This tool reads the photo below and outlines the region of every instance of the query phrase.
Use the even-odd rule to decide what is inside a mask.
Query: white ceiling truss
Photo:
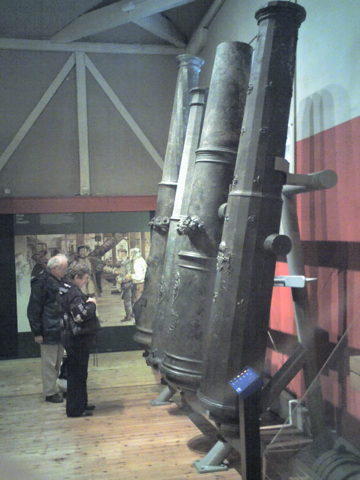
[[[47,51],[60,51],[94,53],[145,54],[157,55],[176,55],[187,53],[198,56],[206,43],[208,27],[215,16],[226,0],[214,0],[208,10],[187,42],[185,36],[161,13],[178,6],[197,1],[195,0],[123,0],[81,15],[68,25],[54,35],[48,40],[37,40],[21,38],[0,38],[0,49]],[[170,45],[105,43],[97,42],[75,41],[94,34],[106,31],[116,26],[120,26],[129,23],[136,24],[169,43]]]
[[[46,40],[9,39],[5,38],[0,38],[0,49],[7,50],[49,51],[66,52],[75,52],[79,51],[87,53],[131,54],[160,55],[177,55],[185,53],[185,49],[166,45],[142,45],[138,44],[134,45],[125,44],[103,43],[79,42],[75,42],[67,44],[55,44],[50,41]]]
[[[86,69],[88,69],[102,89],[142,144],[160,168],[163,169],[163,160],[121,101],[87,55],[83,52],[76,52],[71,55],[44,94],[0,157],[0,172],[27,134],[74,66],[76,66],[76,80],[77,102],[78,126],[79,159],[80,163],[80,195],[90,195],[90,178],[88,136],[87,98],[86,83]]]
[[[70,72],[76,66],[76,79],[80,181],[80,195],[90,195],[90,187],[88,127],[86,78],[86,70],[89,70],[102,89],[156,163],[162,170],[163,160],[121,101],[87,55],[87,53],[166,55],[177,55],[185,53],[198,56],[206,44],[208,27],[226,0],[214,0],[187,41],[184,35],[163,13],[170,9],[195,2],[196,0],[122,0],[80,15],[61,30],[47,40],[19,38],[0,38],[0,50],[56,51],[71,52],[70,56],[58,74],[0,157],[0,172],[4,167]],[[162,44],[122,43],[110,43],[78,41],[92,35],[106,31],[125,24],[135,24],[166,41],[168,45]]]
[[[185,39],[175,26],[164,17],[158,14],[162,12],[181,5],[194,2],[195,0],[123,0],[84,14],[76,19],[51,38],[52,42],[68,43],[92,35],[129,23],[138,23],[139,25],[162,38],[166,37],[167,40],[177,46],[185,46],[184,41]]]
[[[52,98],[75,64],[75,56],[72,54],[53,81],[40,100],[18,131],[10,143],[0,157],[0,171],[1,171],[35,122]]]

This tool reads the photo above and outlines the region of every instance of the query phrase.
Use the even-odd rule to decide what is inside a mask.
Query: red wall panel
[[[338,184],[333,188],[325,191],[303,194],[298,196],[299,214],[299,219],[301,227],[301,236],[303,240],[318,240],[356,242],[360,241],[359,215],[360,211],[360,116],[354,119],[301,141],[297,145],[297,173],[311,173],[327,169],[333,169],[338,174]]]
[[[306,276],[317,278],[316,282],[308,284],[311,320],[328,335],[329,354],[343,337],[345,349],[341,349],[340,354],[342,365],[338,365],[339,360],[330,363],[321,375],[321,381],[324,399],[335,408],[339,407],[340,392],[346,392],[347,404],[347,414],[360,420],[360,394],[350,384],[348,374],[348,354],[359,354],[360,348],[360,161],[360,116],[328,130],[298,142],[297,147],[297,172],[306,174],[328,169],[334,170],[338,176],[338,183],[332,189],[297,195],[298,216],[304,255]],[[297,335],[290,289],[274,287],[270,323],[272,329],[290,335]],[[275,351],[267,351],[268,372],[275,373],[287,357]],[[303,375],[297,375],[288,388],[301,397],[304,393]],[[275,275],[287,275],[286,264],[278,262]],[[343,381],[337,370],[343,373],[344,366],[346,377]]]

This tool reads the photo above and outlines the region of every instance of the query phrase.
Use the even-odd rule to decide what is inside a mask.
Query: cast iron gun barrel
[[[238,397],[228,382],[247,366],[263,373],[276,260],[278,255],[285,255],[291,250],[291,243],[286,236],[279,236],[282,201],[281,195],[287,172],[278,167],[277,158],[284,158],[295,65],[295,56],[298,30],[306,15],[304,8],[297,4],[283,1],[272,1],[255,13],[259,28],[257,44],[254,55],[240,141],[232,187],[227,203],[223,233],[219,249],[213,303],[205,337],[204,348],[203,374],[197,396],[202,406],[226,428],[239,422]]]
[[[217,253],[224,221],[218,214],[219,207],[226,201],[234,169],[248,84],[252,48],[247,44],[236,42],[224,42],[217,47],[216,55],[210,85],[199,149],[197,151],[187,215],[179,222],[176,256],[172,264],[169,286],[171,293],[167,299],[164,318],[167,323],[164,353],[159,369],[170,386],[183,390],[196,391],[200,378],[202,359],[202,343],[204,323],[207,319],[211,305],[211,297],[209,293],[213,288]]]
[[[143,294],[140,300],[141,305],[134,338],[143,349],[147,350],[151,347],[152,325],[155,314],[157,295],[163,268],[170,219],[173,209],[180,165],[187,125],[190,105],[190,90],[198,85],[200,71],[204,62],[200,57],[184,54],[177,57],[180,63],[167,147],[162,178],[160,182],[155,216],[150,223],[152,230],[152,235],[150,251],[147,261],[147,269]]]
[[[190,198],[192,180],[194,169],[196,151],[199,145],[200,137],[203,121],[207,93],[207,89],[201,88],[195,88],[191,90],[192,96],[189,115],[188,125],[180,168],[179,176],[174,205],[173,213],[170,219],[170,224],[163,271],[160,283],[156,308],[156,312],[152,327],[152,336],[151,347],[148,355],[146,359],[147,364],[152,366],[157,367],[163,357],[165,336],[163,334],[167,324],[164,320],[166,301],[169,297],[170,292],[168,287],[171,279],[171,269],[177,253],[177,226],[179,221],[187,214]]]

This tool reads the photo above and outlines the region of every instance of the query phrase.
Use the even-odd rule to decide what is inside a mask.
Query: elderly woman
[[[67,353],[67,382],[66,413],[68,417],[75,417],[88,416],[92,415],[92,410],[96,407],[88,404],[87,391],[88,363],[91,349],[96,343],[96,337],[97,333],[100,329],[100,324],[96,314],[96,298],[86,296],[80,289],[87,283],[90,273],[88,266],[81,263],[73,263],[69,268],[66,278],[61,284],[59,292],[58,301],[62,312],[61,325],[61,341]]]

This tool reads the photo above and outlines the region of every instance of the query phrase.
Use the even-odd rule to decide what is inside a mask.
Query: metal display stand
[[[331,169],[307,175],[288,174],[287,184],[283,189],[283,204],[281,224],[282,231],[290,238],[293,247],[287,257],[289,275],[305,278],[305,270],[302,252],[295,198],[296,194],[332,188],[337,182],[337,175]],[[315,279],[306,279],[303,286],[292,287],[292,291],[298,340],[300,345],[304,347],[305,353],[303,367],[305,386],[307,391],[313,382],[319,382],[317,367],[314,337],[314,326],[310,314],[310,307],[306,284]],[[311,426],[311,432],[314,437],[323,432],[325,427],[323,404],[320,384],[313,388],[307,397]]]
[[[171,404],[171,399],[177,391],[168,385],[167,385],[155,400],[151,400],[150,403],[151,406],[156,406],[167,405]]]
[[[233,446],[227,442],[223,439],[219,439],[217,443],[214,446],[203,459],[194,461],[193,464],[198,472],[199,473],[212,473],[220,471],[224,471],[228,470],[228,465],[225,464],[224,461],[229,455],[233,451]]]
[[[292,243],[292,250],[287,256],[289,275],[274,277],[274,286],[290,287],[292,291],[299,344],[297,348],[277,373],[263,388],[259,388],[244,399],[239,396],[239,419],[240,441],[236,441],[232,438],[225,438],[217,443],[202,460],[195,461],[194,465],[199,473],[214,472],[228,468],[224,461],[233,449],[239,450],[241,458],[241,472],[242,480],[261,480],[263,475],[262,468],[262,457],[260,433],[260,415],[280,394],[299,371],[303,368],[306,390],[317,379],[316,362],[314,340],[314,331],[309,312],[309,302],[306,287],[307,283],[316,281],[316,278],[307,278],[305,274],[296,207],[294,195],[302,193],[331,188],[337,184],[337,174],[331,170],[306,175],[287,174],[287,184],[283,189],[282,232],[290,238]],[[311,427],[311,432],[314,437],[326,430],[323,417],[322,398],[320,386],[312,388],[308,398]]]
[[[240,446],[241,468],[241,474],[242,480],[262,480],[262,460],[260,434],[261,395],[261,391],[259,390],[243,400],[240,397],[239,408],[240,432]]]

